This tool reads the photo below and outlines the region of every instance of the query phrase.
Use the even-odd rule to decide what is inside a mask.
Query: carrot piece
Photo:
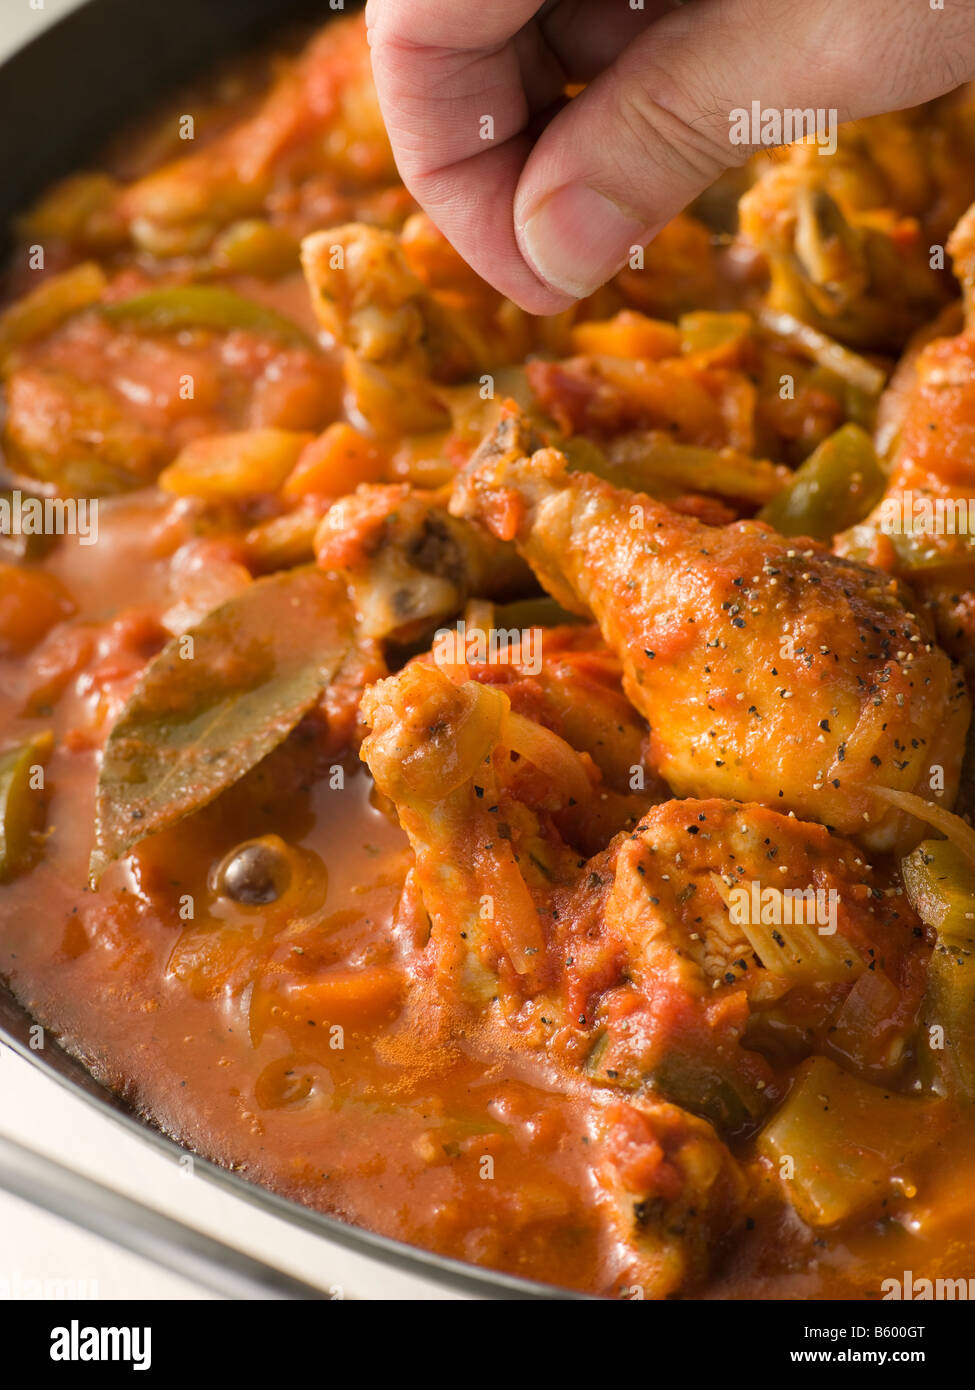
[[[25,569],[10,565],[0,565],[0,657],[22,656],[38,643],[56,623],[72,615],[77,608],[64,585],[54,576],[43,571]]]
[[[580,323],[571,329],[571,345],[574,353],[584,355],[655,359],[681,355],[681,336],[675,325],[652,319],[635,311],[623,310],[612,319]]]
[[[333,967],[312,978],[289,981],[276,992],[278,1006],[291,1021],[301,1023],[311,1019],[317,1023],[364,1024],[380,1020],[390,1014],[398,1002],[403,990],[403,977],[399,972],[384,966],[373,966],[364,968]]]
[[[384,476],[388,461],[384,452],[356,428],[346,422],[335,422],[305,447],[283,486],[283,495],[287,498],[296,498],[310,494],[338,497],[352,491],[360,484],[380,481]]]

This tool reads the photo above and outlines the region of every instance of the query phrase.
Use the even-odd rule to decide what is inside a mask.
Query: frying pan
[[[89,0],[0,65],[0,255],[5,249],[10,221],[52,180],[87,163],[100,144],[170,88],[185,82],[220,57],[246,47],[289,22],[320,20],[338,12],[325,0]],[[0,1186],[88,1227],[171,1268],[174,1245],[182,1241],[188,1263],[210,1274],[201,1280],[237,1296],[290,1297],[315,1296],[274,1271],[184,1228],[180,1231],[153,1213],[52,1165],[39,1165],[10,1147],[0,1150]],[[540,1299],[580,1297],[550,1287],[466,1265],[350,1226],[273,1193],[194,1155],[194,1171],[253,1204],[333,1243],[482,1299]],[[76,1059],[50,1041],[41,1052],[28,1046],[32,1020],[0,980],[0,1041],[118,1124],[176,1159],[186,1150],[96,1082]]]

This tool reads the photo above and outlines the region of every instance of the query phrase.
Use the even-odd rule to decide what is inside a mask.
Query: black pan
[[[292,21],[321,20],[337,12],[326,0],[90,0],[0,65],[0,250],[10,221],[52,180],[89,162],[104,138],[120,129],[167,90],[186,81],[221,57],[260,41],[264,35]],[[219,1166],[195,1157],[193,1170],[261,1208],[344,1247],[486,1299],[580,1298],[546,1286],[470,1266],[358,1229],[276,1195]],[[28,1047],[30,1018],[0,981],[0,1040],[48,1075],[162,1152],[177,1159],[185,1150],[96,1082],[77,1060],[51,1042],[40,1052]],[[100,1223],[102,1233],[171,1267],[171,1231],[164,1238],[147,1211],[138,1234],[132,1228],[138,1217],[131,1207],[123,1213],[116,1203],[114,1220]],[[72,1216],[71,1185],[52,1174],[46,1191],[19,1192],[64,1216]],[[268,1273],[265,1297],[281,1297],[280,1282]]]

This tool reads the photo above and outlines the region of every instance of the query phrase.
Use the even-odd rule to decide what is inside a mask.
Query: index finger
[[[540,0],[501,0],[486,6],[479,0],[369,0],[366,10],[367,29],[380,101],[402,174],[409,179],[423,178],[483,152],[485,144],[501,144],[523,131],[529,113],[517,55],[510,40],[542,7]],[[485,117],[490,117],[490,135],[485,132]]]
[[[524,261],[516,241],[513,217],[514,194],[532,143],[524,133],[530,113],[516,49],[510,40],[540,8],[536,0],[417,0],[370,0],[366,13],[374,73],[382,111],[403,181],[474,270],[491,280],[498,265],[511,267],[505,290],[536,313],[558,312],[572,301],[546,287]]]

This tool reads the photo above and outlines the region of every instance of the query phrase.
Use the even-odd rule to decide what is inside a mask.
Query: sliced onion
[[[887,787],[874,786],[869,789],[877,796],[938,830],[959,849],[975,870],[975,830],[957,815],[913,793]]]
[[[825,334],[788,314],[763,309],[759,316],[762,325],[768,330],[802,352],[819,365],[870,396],[879,396],[886,382],[887,374],[863,357],[851,351]]]
[[[504,731],[504,740],[510,748],[550,778],[565,804],[572,802],[585,803],[589,798],[592,788],[583,763],[578,753],[563,739],[550,730],[521,715],[511,712],[507,718]]]

